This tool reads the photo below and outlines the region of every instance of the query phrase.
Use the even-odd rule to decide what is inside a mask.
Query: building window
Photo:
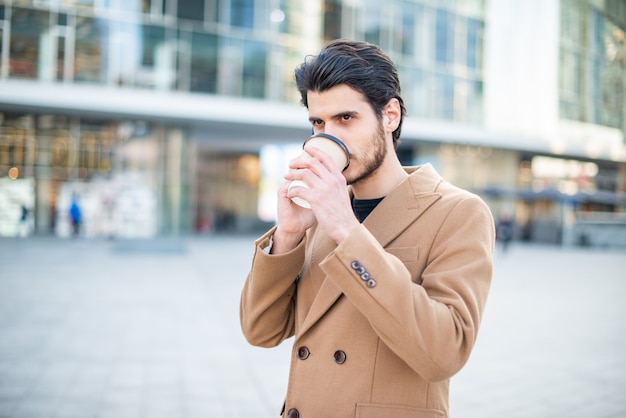
[[[469,69],[479,71],[482,69],[483,51],[483,33],[484,23],[476,19],[470,19],[467,20],[467,24],[466,49],[467,47],[466,64]]]
[[[219,62],[218,71],[218,94],[233,96],[242,96],[242,91],[241,83],[242,77],[242,55],[243,47],[241,39],[225,37],[219,37],[218,62]]]
[[[478,125],[482,123],[483,119],[483,82],[480,80],[471,80],[471,79],[464,82],[467,90],[467,97],[461,102],[464,107],[464,112],[465,116],[462,120],[470,124]]]
[[[382,38],[382,31],[381,12],[380,8],[376,5],[369,4],[364,6],[364,20],[364,40],[366,41],[380,46]]]
[[[212,34],[197,32],[193,32],[191,40],[190,84],[190,90],[196,92],[213,93],[217,93],[218,55],[218,43],[217,36]]]
[[[233,26],[250,29],[254,28],[254,0],[231,0],[230,15],[230,24]]]
[[[76,23],[74,75],[75,82],[102,83],[106,78],[104,70],[104,50],[107,39],[105,35],[106,26],[104,21],[88,17],[77,16]]]
[[[623,27],[626,26],[626,3],[622,0],[607,0],[605,4],[605,10],[609,17],[619,25]]]
[[[439,9],[436,11],[435,24],[435,59],[437,63],[449,65],[453,63],[455,50],[454,39],[454,15],[445,10]]]
[[[429,80],[430,78],[426,71],[409,67],[399,67],[399,75],[401,80],[404,97],[405,102],[410,115],[419,118],[425,118],[430,117],[429,111],[431,110],[428,101],[431,96],[428,86],[430,85]]]
[[[5,51],[6,49],[4,45],[6,38],[8,41],[8,37],[5,36],[5,22],[0,15],[0,78],[6,77],[7,71],[5,67],[7,60],[5,56],[6,52]],[[0,6],[0,13],[2,10],[2,6]]]
[[[243,53],[243,74],[242,95],[246,97],[263,98],[265,95],[265,88],[267,56],[267,45],[261,42],[249,41],[245,41]]]
[[[451,121],[454,120],[455,112],[454,106],[455,104],[455,79],[451,75],[445,74],[437,74],[434,80],[435,84],[435,88],[433,100],[433,109],[434,113],[432,116],[437,119],[447,120]]]
[[[588,3],[571,0],[563,0],[561,4],[560,63],[559,73],[560,103],[560,114],[561,118],[586,122],[626,130],[626,124],[623,110],[626,104],[626,82],[624,76],[626,65],[625,27],[619,25],[619,19],[610,20],[605,16],[606,11],[595,7]]]
[[[49,12],[19,8],[15,7],[12,11],[11,24],[9,75],[16,78],[37,78],[43,69],[41,67],[44,63],[40,61],[42,43],[49,40]]]
[[[168,39],[165,28],[161,26],[143,25],[141,28],[141,67],[138,71],[136,85],[150,87],[165,90],[170,89],[173,85],[176,77],[175,72],[175,53],[172,45],[172,41]]]
[[[413,58],[417,63],[423,64],[432,62],[434,58],[435,34],[435,26],[433,10],[424,6],[419,6],[416,10],[415,22],[416,38],[416,44]]]
[[[625,34],[624,29],[617,26],[603,16],[599,10],[593,8],[592,12],[593,30],[595,34],[593,44],[596,53],[593,59],[593,64],[598,66],[596,87],[600,85],[600,91],[593,95],[593,104],[597,109],[591,122],[607,126],[625,129],[623,110],[626,104],[625,97],[626,50],[625,45]]]
[[[416,20],[419,15],[418,5],[412,2],[403,1],[401,5],[402,10],[401,17],[400,33],[399,36],[400,52],[405,55],[412,56],[416,53],[415,40]]]
[[[324,26],[323,30],[324,42],[328,42],[331,40],[339,38],[342,36],[342,7],[340,1],[336,0],[326,0],[324,3]]]
[[[296,22],[299,22],[298,18],[302,17],[300,12],[296,7],[301,8],[301,4],[290,4],[290,2],[286,0],[279,0],[279,7],[271,11],[270,18],[271,22],[277,27],[280,33],[287,33],[298,34],[301,30]]]
[[[177,3],[177,16],[179,19],[183,19],[199,21],[203,21],[205,14],[205,0],[184,0],[186,1],[179,0]]]

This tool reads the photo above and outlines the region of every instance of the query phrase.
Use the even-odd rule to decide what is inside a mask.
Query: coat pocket
[[[406,406],[368,403],[357,403],[356,408],[356,418],[379,418],[383,417],[388,418],[443,418],[448,417],[444,411],[433,409],[429,409]]]

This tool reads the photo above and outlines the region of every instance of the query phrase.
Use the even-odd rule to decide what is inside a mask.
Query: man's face
[[[336,136],[346,144],[350,153],[350,166],[343,172],[348,184],[354,184],[371,177],[382,163],[387,155],[388,145],[385,140],[385,134],[380,121],[369,103],[363,94],[346,85],[339,85],[323,92],[317,92],[309,91],[307,94],[309,118],[315,133],[323,132]]]

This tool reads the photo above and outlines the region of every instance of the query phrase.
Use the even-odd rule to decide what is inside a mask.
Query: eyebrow
[[[331,116],[330,119],[335,119],[340,118],[346,115],[354,117],[355,116],[359,114],[359,112],[357,111],[342,111]],[[312,116],[310,116],[308,121],[312,122],[317,120],[321,120],[323,119],[318,117]]]

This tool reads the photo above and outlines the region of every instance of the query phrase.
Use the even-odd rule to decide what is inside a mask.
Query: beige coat
[[[495,236],[493,219],[488,208],[481,199],[444,181],[430,165],[406,169],[411,175],[381,202],[363,223],[338,247],[320,230],[312,228],[298,247],[288,254],[270,255],[262,251],[269,243],[273,229],[257,241],[252,266],[242,292],[240,308],[242,331],[252,345],[271,347],[294,335],[290,372],[284,410],[284,417],[317,418],[382,418],[447,417],[449,380],[466,363],[476,339],[492,276],[492,256]]]

